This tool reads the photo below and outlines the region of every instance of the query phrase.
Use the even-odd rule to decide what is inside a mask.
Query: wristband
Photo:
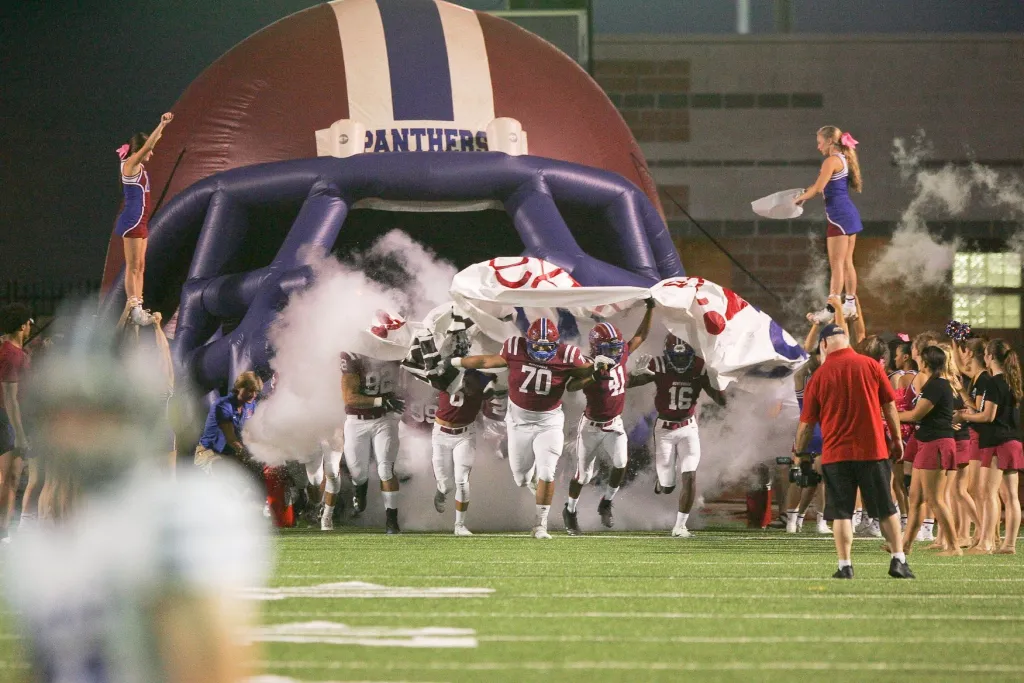
[[[373,407],[376,408],[382,407],[383,403],[383,399],[382,397],[378,397],[374,399],[373,403]]]
[[[452,367],[459,368],[463,368],[463,359],[460,357],[455,357],[450,360]]]

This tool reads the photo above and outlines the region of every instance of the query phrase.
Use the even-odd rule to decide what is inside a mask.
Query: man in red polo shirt
[[[859,487],[865,507],[871,516],[879,521],[882,532],[893,552],[888,574],[895,578],[914,578],[904,556],[899,519],[891,495],[891,472],[883,426],[883,415],[891,434],[900,433],[894,393],[880,365],[871,358],[856,353],[850,346],[846,331],[834,324],[829,324],[820,330],[818,344],[823,363],[805,388],[804,403],[794,451],[802,453],[811,439],[814,423],[820,423],[823,437],[822,466],[826,492],[826,518],[833,520],[833,529],[839,568],[833,578],[853,579],[851,557],[853,530],[851,521]],[[891,446],[896,456],[902,456],[902,442],[896,438]]]

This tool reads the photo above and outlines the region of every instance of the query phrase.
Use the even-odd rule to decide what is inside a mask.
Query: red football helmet
[[[376,325],[371,326],[370,331],[379,338],[386,339],[388,336],[388,332],[400,329],[405,324],[405,320],[401,317],[397,315],[393,315],[383,310],[376,311]]]
[[[592,357],[602,355],[611,358],[617,361],[621,359],[625,344],[621,332],[612,323],[602,322],[597,324],[589,334],[590,348]]]
[[[557,351],[559,340],[559,333],[556,324],[547,318],[541,318],[534,321],[530,326],[527,332],[527,353],[530,358],[537,361],[544,362],[551,360]]]
[[[665,345],[665,355],[670,366],[677,371],[683,371],[690,367],[696,354],[692,346],[682,339],[672,334],[666,336]]]

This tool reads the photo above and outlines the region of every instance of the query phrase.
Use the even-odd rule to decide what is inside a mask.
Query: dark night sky
[[[316,3],[311,0],[76,0],[15,0],[0,7],[2,161],[0,173],[0,280],[55,281],[99,278],[107,241],[120,200],[115,148],[135,130],[151,130],[190,82],[223,52],[267,24]],[[1024,31],[1024,4],[1017,0],[865,0],[855,3],[832,0],[794,0],[796,30],[810,32],[938,31]],[[663,32],[729,33],[735,26],[734,4],[728,0],[595,0],[595,30],[600,33]],[[754,32],[771,30],[771,0],[752,0]],[[498,6],[497,0],[468,0],[462,4],[483,10]]]

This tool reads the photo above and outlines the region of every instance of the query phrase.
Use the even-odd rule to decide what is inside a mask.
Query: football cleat
[[[850,565],[838,569],[832,576],[832,578],[839,579],[853,579],[854,575],[852,565]]]
[[[596,325],[589,334],[590,350],[592,357],[605,356],[618,363],[626,346],[621,333],[613,324],[606,322],[601,322]]]
[[[366,499],[368,488],[368,482],[363,482],[365,483],[356,486],[353,498],[353,515],[360,515],[366,508]]]
[[[321,531],[333,531],[334,529],[333,515],[326,514],[326,510],[323,510],[321,514],[320,521],[320,525]]]
[[[684,526],[678,525],[672,529],[671,534],[672,537],[683,538],[688,538],[692,537],[692,533]]]
[[[435,509],[439,513],[443,513],[446,508],[446,496],[441,490],[436,490],[433,501]]]
[[[455,536],[466,537],[473,535],[471,531],[463,524],[455,524],[453,532]]]
[[[583,535],[579,526],[576,512],[570,512],[567,505],[563,506],[562,516],[567,534],[571,536]]]
[[[531,534],[533,538],[538,539],[550,539],[552,538],[547,529],[539,525],[534,527]]]
[[[902,562],[895,557],[891,559],[888,575],[891,577],[902,579],[912,579],[916,578],[905,561]]]
[[[598,512],[603,526],[607,528],[611,528],[614,526],[614,522],[612,510],[612,501],[608,500],[602,498],[598,506]]]
[[[560,338],[558,330],[554,322],[546,318],[540,318],[532,323],[528,329],[526,337],[527,341],[527,354],[533,361],[544,362],[550,361],[556,354]]]
[[[387,535],[392,535],[401,533],[398,521],[398,509],[386,508],[386,523],[385,530]]]
[[[682,339],[672,334],[668,334],[665,340],[665,356],[670,366],[677,371],[684,371],[688,369],[693,362],[696,353],[692,346]]]

